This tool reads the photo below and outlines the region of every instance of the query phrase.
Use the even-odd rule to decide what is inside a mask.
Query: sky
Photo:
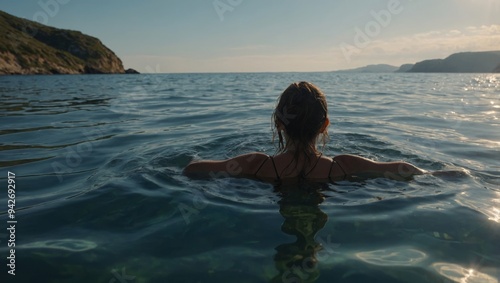
[[[477,51],[500,50],[500,0],[294,0],[99,0],[30,0],[16,1],[0,1],[0,9],[13,15],[55,27],[80,31],[98,38],[121,58],[126,68],[133,68],[142,73],[229,72],[306,72],[338,70],[383,63],[397,66],[427,59],[444,58],[453,53],[465,51]]]

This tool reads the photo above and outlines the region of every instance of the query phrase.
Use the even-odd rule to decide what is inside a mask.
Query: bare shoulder
[[[222,173],[223,175],[234,176],[249,175],[254,173],[257,169],[268,157],[268,155],[257,152],[236,156],[236,157],[224,160],[206,160],[192,161],[184,170],[184,174],[189,175],[195,174],[202,175],[222,175],[217,173]]]
[[[365,166],[375,164],[376,162],[366,158],[359,156],[355,155],[343,154],[342,155],[338,155],[332,158],[335,161],[341,165],[344,170],[352,172],[355,168],[359,168],[361,166]]]
[[[231,165],[231,167],[240,167],[244,170],[242,171],[247,171],[251,172],[257,169],[269,156],[263,153],[258,152],[254,152],[252,153],[251,153],[240,155],[226,161],[227,165]]]
[[[333,157],[333,161],[334,160],[338,162],[375,162],[371,160],[360,156],[347,154],[341,154],[343,155],[338,155]]]
[[[424,174],[426,171],[404,161],[384,162],[374,161],[360,156],[352,155],[340,155],[332,158],[341,165],[345,170],[348,175],[359,175],[382,176],[394,179],[412,177],[410,176]]]

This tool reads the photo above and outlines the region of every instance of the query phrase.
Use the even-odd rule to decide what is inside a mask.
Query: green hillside
[[[120,59],[98,39],[84,34],[78,31],[66,30],[49,27],[35,22],[19,18],[0,11],[0,74],[68,74],[91,73],[124,73],[123,65]]]

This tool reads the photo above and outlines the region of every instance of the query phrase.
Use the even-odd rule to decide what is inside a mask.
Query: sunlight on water
[[[496,206],[491,209],[490,217],[488,219],[498,223],[500,223],[500,196],[500,192],[496,192],[496,196],[499,197],[499,198],[496,198],[492,199],[492,204]]]
[[[495,202],[498,202],[498,199],[492,199],[489,201],[479,201],[472,198],[470,193],[466,192],[462,192],[458,194],[455,200],[457,203],[463,206],[468,207],[485,215],[487,219],[495,222],[500,223],[500,211],[496,205],[495,207]]]
[[[94,249],[97,247],[97,244],[91,241],[82,240],[76,239],[60,239],[58,240],[54,240],[42,241],[24,244],[19,246],[19,248],[28,249],[52,249],[69,251],[74,252],[82,252]]]
[[[367,252],[360,252],[356,253],[356,257],[357,257],[365,262],[376,265],[385,266],[406,266],[417,265],[428,257],[424,252],[412,248],[398,247],[390,247],[392,248],[378,250]]]
[[[498,283],[498,280],[491,276],[473,269],[466,269],[459,265],[448,263],[434,263],[432,266],[438,273],[454,282],[461,283]]]
[[[492,217],[488,218],[490,220],[494,221],[498,223],[500,223],[500,209],[495,207],[495,208],[492,209]]]

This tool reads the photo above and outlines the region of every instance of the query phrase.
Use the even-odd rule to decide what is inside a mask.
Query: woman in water
[[[339,155],[332,158],[325,156],[317,150],[316,144],[320,139],[325,146],[328,136],[328,127],[330,123],[328,116],[326,97],[316,86],[308,82],[292,83],[281,95],[272,117],[274,122],[274,129],[278,137],[278,153],[274,156],[270,156],[263,153],[251,153],[220,161],[211,160],[193,161],[184,170],[185,175],[196,176],[252,177],[279,183],[283,181],[295,181],[303,179],[314,181],[336,181],[354,177],[385,177],[393,179],[407,179],[414,175],[427,173],[425,171],[405,162],[378,162],[354,155]]]

